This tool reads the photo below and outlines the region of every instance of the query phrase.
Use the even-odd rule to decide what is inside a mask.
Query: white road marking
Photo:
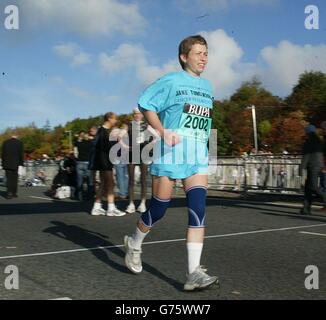
[[[55,200],[56,199],[42,197],[34,196],[29,196],[30,198],[39,199],[51,201]]]
[[[302,231],[299,233],[306,234],[313,235],[326,237],[326,234],[316,233],[309,232],[303,231]]]
[[[59,254],[72,253],[88,251],[108,249],[124,247],[123,243],[122,245],[102,246],[95,247],[91,248],[86,248],[66,250],[59,251],[47,252],[27,254],[16,255],[6,256],[0,256],[0,260],[9,259],[29,257],[43,256]],[[326,226],[326,224],[316,224],[314,225],[308,225],[302,226],[288,227],[273,229],[267,229],[242,232],[226,234],[207,236],[204,238],[207,239],[219,238],[228,237],[246,235],[264,233],[268,233],[282,231],[286,231],[300,229],[310,228],[317,227]],[[184,237],[183,239],[159,240],[161,241],[144,242],[143,245],[147,245],[165,243],[178,242],[187,241]]]
[[[62,298],[49,299],[50,300],[73,300],[71,298],[67,297],[60,297]]]
[[[259,205],[265,205],[284,206],[296,208],[301,208],[303,204],[299,203],[281,202],[266,202],[262,201],[262,202],[257,201],[253,201],[242,199],[236,199],[238,198],[232,199],[222,199],[217,196],[218,197],[212,196],[207,196],[208,199],[216,199],[216,201],[221,201],[238,202],[254,204]],[[54,201],[58,199],[49,198],[34,196],[29,196],[30,198],[39,199],[50,201]],[[319,209],[323,207],[321,206],[315,205],[311,205],[313,209]],[[184,198],[184,195],[175,195],[174,198]]]
[[[300,208],[302,207],[302,203],[284,202],[279,202],[281,201],[276,202],[264,201],[259,201],[240,199],[236,199],[238,198],[232,199],[222,199],[218,197],[211,196],[207,196],[207,198],[213,198],[220,202],[222,201],[231,202],[242,202],[243,204],[250,203],[248,204],[264,205],[268,205],[279,206],[284,207],[284,206],[296,208]],[[312,209],[319,209],[324,207],[317,205],[312,205]]]

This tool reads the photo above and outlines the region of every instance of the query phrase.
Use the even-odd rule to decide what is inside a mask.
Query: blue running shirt
[[[139,99],[138,104],[141,111],[153,111],[157,113],[164,128],[179,133],[182,142],[170,148],[162,139],[157,142],[154,147],[154,151],[153,162],[150,169],[151,174],[157,176],[165,176],[175,179],[183,179],[198,173],[208,174],[208,153],[207,144],[210,134],[212,118],[212,109],[213,101],[211,84],[206,80],[199,77],[195,77],[184,71],[179,72],[170,73],[157,80],[144,91]]]

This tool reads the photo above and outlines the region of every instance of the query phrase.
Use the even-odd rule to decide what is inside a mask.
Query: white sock
[[[142,243],[144,239],[149,232],[149,230],[147,233],[143,233],[137,226],[135,232],[132,236],[132,246],[140,251]]]
[[[113,203],[108,203],[108,211],[113,211],[115,208],[115,204]]]
[[[146,199],[142,199],[141,201],[141,205],[147,206],[146,205]]]
[[[135,206],[133,201],[132,201],[128,204],[134,206]]]
[[[200,264],[201,255],[203,247],[203,243],[193,243],[189,242],[188,244],[187,242],[188,261],[188,273],[190,274],[194,272],[195,270]]]
[[[102,207],[102,206],[101,202],[95,202],[93,208],[96,209],[101,209]]]

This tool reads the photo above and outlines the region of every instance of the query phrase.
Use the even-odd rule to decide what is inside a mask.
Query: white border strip
[[[36,199],[40,199],[50,201],[56,200],[57,199],[49,198],[34,196],[28,196],[31,198]]]
[[[224,201],[235,202],[240,202],[246,204],[246,203],[260,205],[269,205],[283,207],[296,208],[300,208],[302,207],[302,203],[288,202],[279,202],[259,201],[249,200],[234,198],[235,199],[229,198],[231,199],[220,198],[216,196],[207,196],[207,199],[211,200],[214,199],[217,201],[217,206],[223,206],[220,202]],[[45,200],[53,202],[54,201],[59,201],[60,203],[60,199],[56,199],[49,197],[48,198],[35,196],[29,196],[30,198],[37,199]],[[171,199],[171,200],[175,199],[184,198],[184,195],[174,195]],[[320,209],[324,207],[317,205],[312,205],[313,210],[314,209]],[[293,213],[288,213],[291,214]]]
[[[268,205],[284,207],[300,208],[303,206],[302,203],[298,202],[293,202],[271,201],[245,200],[247,199],[231,198],[228,199],[224,198],[220,198],[217,196],[208,196],[206,197],[210,200],[216,199],[217,202],[218,200],[217,206],[223,206],[222,202],[226,201],[227,202],[240,202],[244,204],[250,203],[248,204],[264,205]],[[310,207],[314,209],[319,209],[324,207],[321,205],[314,205],[314,204]]]
[[[69,250],[58,251],[38,253],[26,254],[19,255],[5,256],[0,257],[0,260],[9,259],[29,257],[43,256],[50,255],[80,252],[97,250],[117,248],[125,246],[123,245],[114,245],[112,246],[102,246],[90,248],[75,249]],[[268,229],[251,231],[235,233],[225,234],[220,235],[206,236],[205,239],[209,239],[218,238],[228,237],[253,234],[266,233],[281,231],[286,231],[300,229],[310,228],[317,227],[326,226],[326,224],[317,224],[313,225],[307,225],[303,226],[289,227],[274,229]],[[184,237],[183,239],[176,239],[156,241],[148,242],[144,242],[143,245],[156,244],[165,243],[178,242],[187,241]]]
[[[313,235],[326,237],[326,234],[316,233],[302,231],[300,233],[304,234]]]

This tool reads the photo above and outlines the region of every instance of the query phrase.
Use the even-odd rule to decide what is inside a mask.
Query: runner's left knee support
[[[207,188],[203,186],[194,186],[196,187],[192,187],[186,191],[187,204],[188,210],[188,224],[189,228],[201,228],[205,227],[205,214],[206,204]]]

